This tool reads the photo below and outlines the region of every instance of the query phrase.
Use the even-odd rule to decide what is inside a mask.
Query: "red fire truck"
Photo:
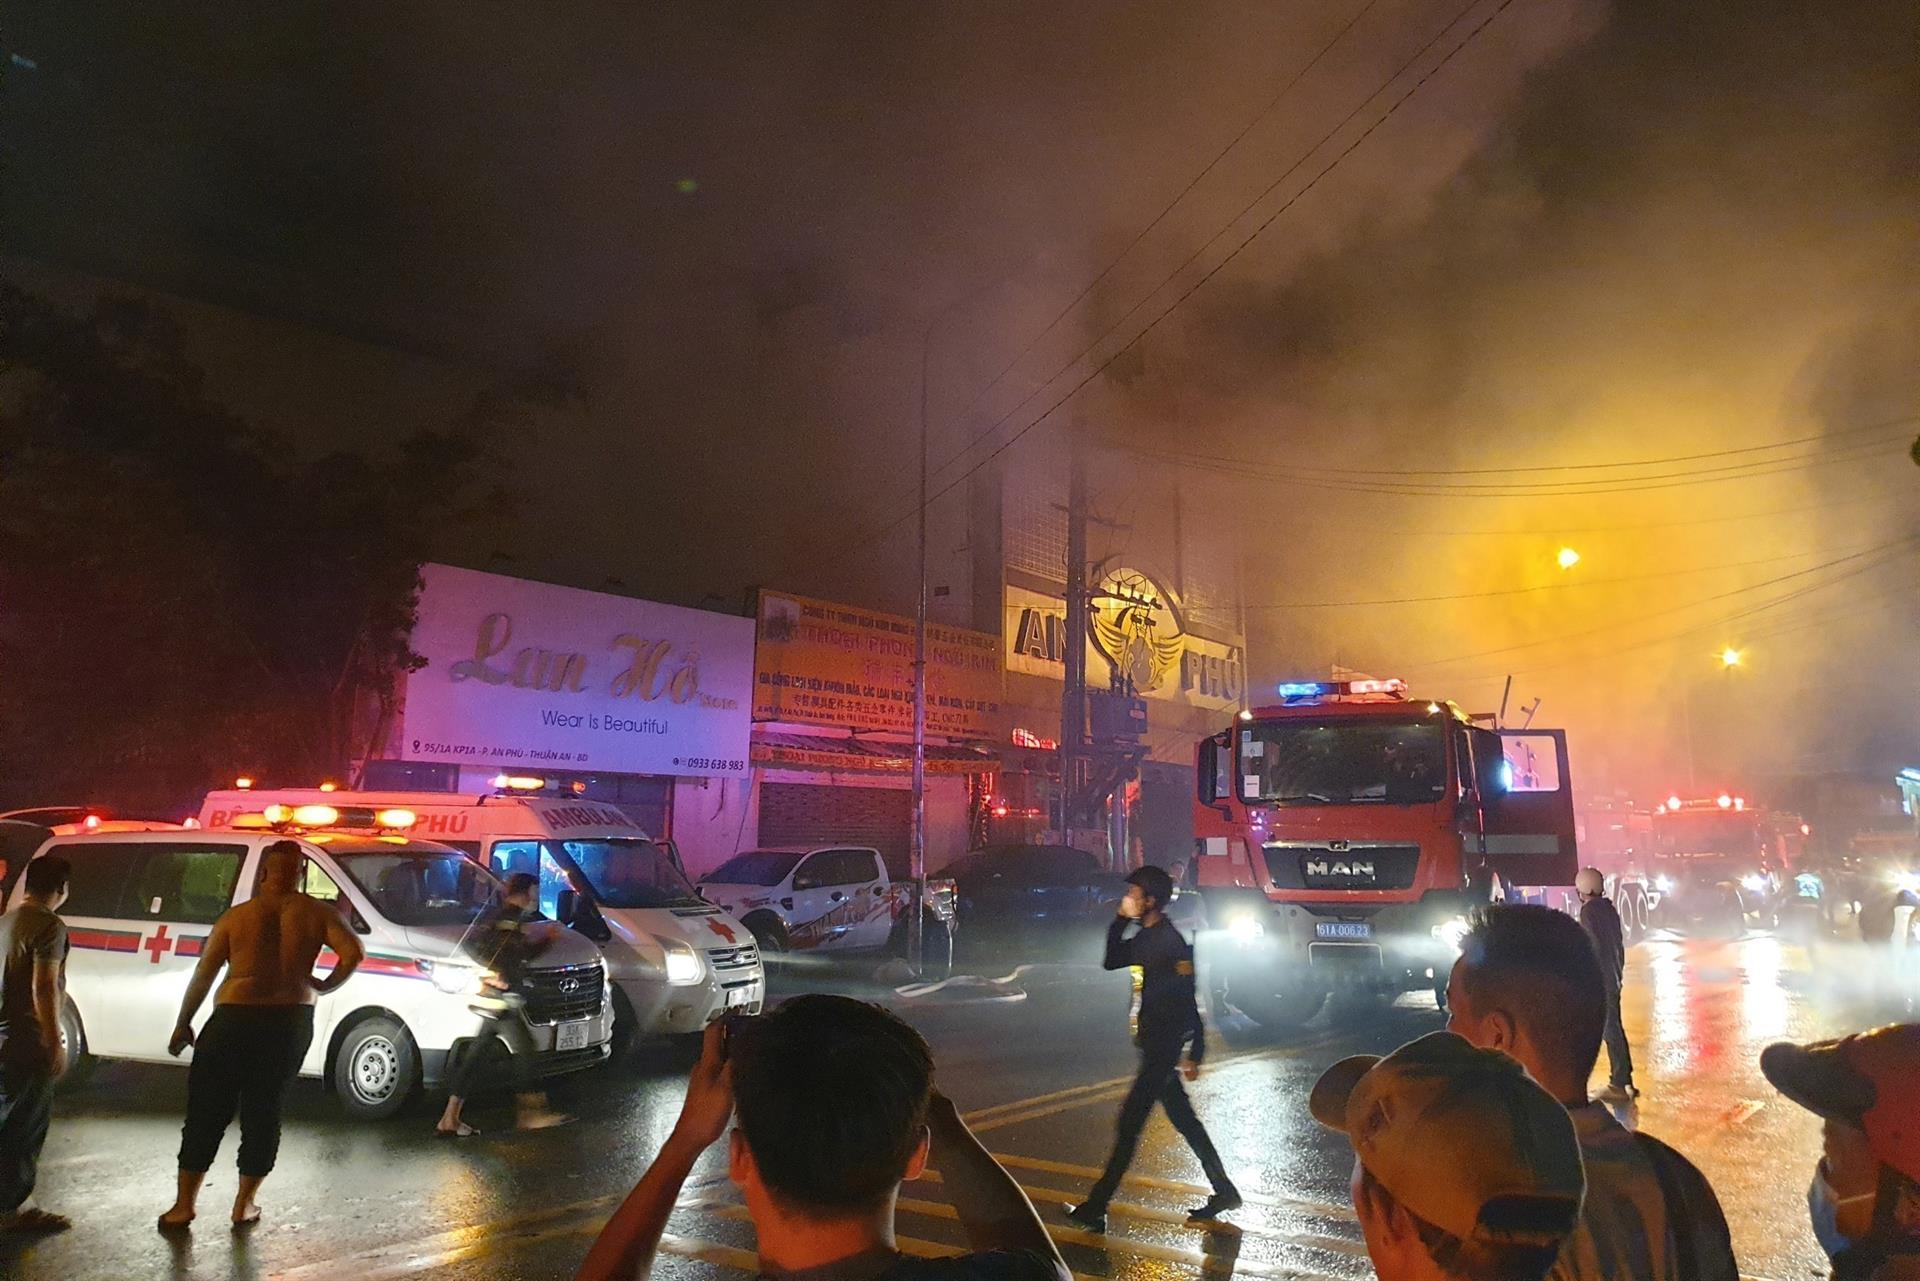
[[[1520,887],[1569,886],[1576,872],[1575,823],[1565,734],[1553,729],[1487,729],[1449,702],[1410,699],[1399,680],[1282,683],[1277,704],[1244,711],[1233,725],[1198,745],[1195,868],[1215,934],[1206,950],[1214,989],[1257,1024],[1284,1027],[1310,1019],[1333,991],[1347,987],[1389,992],[1432,988],[1440,999],[1471,909]]]
[[[1793,898],[1793,876],[1802,863],[1807,829],[1799,816],[1748,802],[1744,796],[1723,793],[1715,797],[1687,799],[1674,795],[1654,807],[1645,849],[1616,879],[1616,898],[1630,933],[1651,928],[1685,929],[1695,927],[1737,932],[1748,924],[1770,925],[1782,905]]]

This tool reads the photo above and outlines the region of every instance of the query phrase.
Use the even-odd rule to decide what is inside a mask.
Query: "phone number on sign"
[[[746,772],[747,762],[743,760],[736,760],[697,757],[677,758],[673,762],[675,766],[697,770],[707,770],[715,773],[734,772]]]

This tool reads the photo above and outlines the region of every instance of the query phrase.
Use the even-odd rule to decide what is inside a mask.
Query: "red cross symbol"
[[[146,941],[143,946],[151,955],[151,962],[157,965],[170,950],[174,940],[168,936],[166,927],[163,923],[152,938]]]
[[[733,928],[719,920],[710,918],[707,923],[710,930],[721,937],[730,945],[736,942],[736,934]]]

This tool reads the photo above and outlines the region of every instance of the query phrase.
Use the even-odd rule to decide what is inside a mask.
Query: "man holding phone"
[[[1130,888],[1108,930],[1103,967],[1111,971],[1138,965],[1142,971],[1136,1039],[1141,1058],[1139,1072],[1121,1107],[1114,1147],[1105,1170],[1085,1202],[1067,1212],[1071,1220],[1095,1232],[1105,1232],[1107,1207],[1133,1158],[1141,1133],[1157,1102],[1200,1161],[1214,1192],[1206,1203],[1190,1212],[1190,1221],[1209,1222],[1243,1203],[1181,1083],[1198,1078],[1205,1051],[1205,1029],[1198,1005],[1193,948],[1165,914],[1174,892],[1171,877],[1161,868],[1144,865],[1128,878]]]
[[[576,1275],[576,1281],[609,1281],[646,1276],[682,1186],[703,1152],[723,1134],[738,1110],[729,1148],[729,1172],[756,1226],[761,1275],[780,1276],[827,1268],[840,1281],[1069,1281],[1066,1267],[1025,1193],[970,1133],[951,1102],[934,1089],[931,1051],[913,1028],[876,1006],[837,996],[807,995],[754,1019],[730,1016],[709,1026],[678,1123],[650,1168],[604,1228]],[[897,1250],[893,1217],[901,1184],[919,1177],[935,1162],[973,1254],[930,1260],[905,1256]]]

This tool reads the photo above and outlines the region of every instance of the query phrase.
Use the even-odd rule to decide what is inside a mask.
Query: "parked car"
[[[764,848],[740,852],[700,880],[698,887],[703,897],[736,915],[753,935],[764,957],[796,951],[904,953],[914,890],[910,882],[894,880],[878,850],[869,847],[825,846]],[[923,920],[925,967],[940,972],[951,962],[954,924],[952,887],[930,878]]]
[[[936,874],[955,883],[957,936],[968,958],[992,954],[1011,962],[1089,954],[1098,959],[1100,938],[1127,889],[1123,878],[1102,869],[1095,855],[1066,845],[998,845],[975,850],[953,861]]]

